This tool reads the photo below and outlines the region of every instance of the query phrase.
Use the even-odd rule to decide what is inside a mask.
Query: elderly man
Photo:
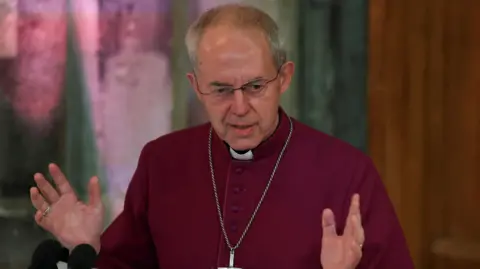
[[[413,267],[399,223],[380,178],[369,158],[349,145],[304,125],[288,116],[279,106],[281,94],[287,90],[294,72],[294,64],[286,60],[285,53],[279,41],[277,25],[266,13],[251,7],[231,4],[217,7],[204,13],[189,29],[186,42],[194,70],[188,77],[208,115],[210,123],[163,136],[149,143],[143,148],[136,171],[128,188],[124,211],[101,236],[103,209],[97,177],[92,178],[89,188],[91,200],[86,204],[79,201],[58,166],[50,165],[50,171],[58,186],[55,190],[40,174],[34,175],[38,187],[31,190],[32,201],[38,211],[35,217],[38,224],[53,234],[67,248],[88,244],[98,252],[97,267],[109,269],[119,268],[168,269],[202,268],[353,269],[409,269]]]

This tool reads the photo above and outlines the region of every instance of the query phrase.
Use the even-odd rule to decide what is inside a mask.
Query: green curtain
[[[333,134],[333,115],[329,106],[332,99],[334,88],[334,75],[332,42],[330,32],[331,10],[329,5],[314,6],[310,1],[300,1],[299,15],[299,46],[300,64],[298,70],[300,93],[299,92],[300,112],[300,119],[307,124],[329,134]]]
[[[67,52],[67,61],[65,73],[65,135],[64,162],[63,167],[67,176],[80,197],[86,198],[88,181],[93,175],[97,175],[101,178],[103,192],[105,193],[107,185],[100,167],[98,152],[96,145],[93,123],[91,105],[88,91],[83,71],[81,54],[78,48],[77,38],[74,20],[70,12],[68,12],[68,29]],[[71,11],[71,6],[69,1],[69,10]]]
[[[189,24],[189,13],[190,15],[189,1],[185,0],[176,0],[172,2],[173,23],[172,38],[172,54],[170,58],[170,65],[172,77],[172,81],[173,101],[174,103],[172,115],[172,130],[174,131],[188,127],[188,104],[189,94],[191,90],[191,87],[186,76],[187,72],[191,71],[190,61],[189,63],[188,54],[184,42],[184,37],[187,31]]]
[[[362,150],[366,151],[366,72],[367,68],[366,57],[367,0],[344,0],[340,1],[328,0],[310,0],[308,1],[299,1],[299,46],[299,67],[297,72],[299,89],[299,112],[300,120],[313,127],[335,136],[349,143]]]

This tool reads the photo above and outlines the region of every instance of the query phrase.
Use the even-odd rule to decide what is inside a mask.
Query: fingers
[[[38,189],[35,187],[31,187],[30,192],[31,200],[33,205],[37,210],[34,217],[36,222],[41,226],[45,228],[46,228],[47,223],[45,223],[44,219],[43,214],[47,209],[49,205],[47,202],[40,193]]]
[[[349,210],[349,215],[360,215],[360,195],[358,194],[354,194],[351,199],[351,202]]]
[[[346,223],[343,234],[346,235],[353,236],[354,230],[355,227],[352,224],[352,219],[353,217],[358,219],[358,223],[359,221],[361,223],[360,202],[360,197],[358,194],[354,194],[351,199],[348,216],[347,215]]]
[[[42,212],[46,210],[48,208],[48,204],[47,202],[36,187],[32,187],[30,190],[30,195],[33,206],[38,210]]]
[[[58,166],[54,164],[50,164],[49,167],[50,174],[51,174],[53,179],[57,186],[58,191],[62,194],[73,192],[73,190],[70,184],[63,173]]]
[[[354,214],[350,216],[349,221],[352,228],[352,236],[348,236],[345,238],[350,246],[346,256],[349,256],[348,260],[352,261],[354,266],[350,267],[355,269],[361,259],[363,250],[363,245],[365,241],[364,235],[364,231],[358,214]]]
[[[344,235],[352,237],[356,245],[363,245],[365,239],[364,230],[362,225],[360,207],[360,196],[357,194],[353,194],[351,202],[344,232]]]
[[[349,214],[351,217],[351,222],[350,220],[352,231],[351,229],[352,235],[356,241],[359,245],[363,244],[365,239],[364,235],[364,231],[362,223],[361,213],[360,206],[360,195],[358,194],[354,194],[352,198],[352,200]]]
[[[42,195],[43,195],[47,202],[51,203],[55,203],[59,199],[59,195],[57,191],[55,189],[45,178],[42,174],[38,173],[34,175],[34,179],[38,188],[38,189]]]
[[[353,228],[352,235],[353,238],[357,245],[363,245],[365,240],[364,230],[360,220],[357,215],[353,215],[350,221]]]
[[[43,215],[42,211],[37,210],[35,214],[34,218],[37,224],[41,225],[43,228],[42,221],[44,218],[43,219]]]
[[[94,207],[99,207],[102,205],[101,196],[101,191],[98,177],[95,176],[90,179],[88,187],[89,197],[89,205],[93,206]]]
[[[323,235],[324,239],[326,237],[337,236],[335,221],[335,218],[333,213],[332,210],[328,209],[325,209],[323,212],[322,219]]]

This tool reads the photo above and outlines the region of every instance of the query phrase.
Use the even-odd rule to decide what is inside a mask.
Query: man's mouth
[[[251,135],[253,131],[253,126],[255,125],[240,125],[232,124],[231,127],[233,127],[233,131],[239,136],[247,136]]]
[[[252,127],[254,125],[230,125],[233,127],[237,129],[241,129],[242,130],[247,129]]]

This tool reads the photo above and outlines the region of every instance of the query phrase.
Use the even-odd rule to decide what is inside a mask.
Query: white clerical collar
[[[229,148],[230,154],[234,159],[244,161],[252,160],[253,158],[253,154],[252,150],[248,150],[247,152],[243,153],[236,152],[235,150],[230,147]]]

